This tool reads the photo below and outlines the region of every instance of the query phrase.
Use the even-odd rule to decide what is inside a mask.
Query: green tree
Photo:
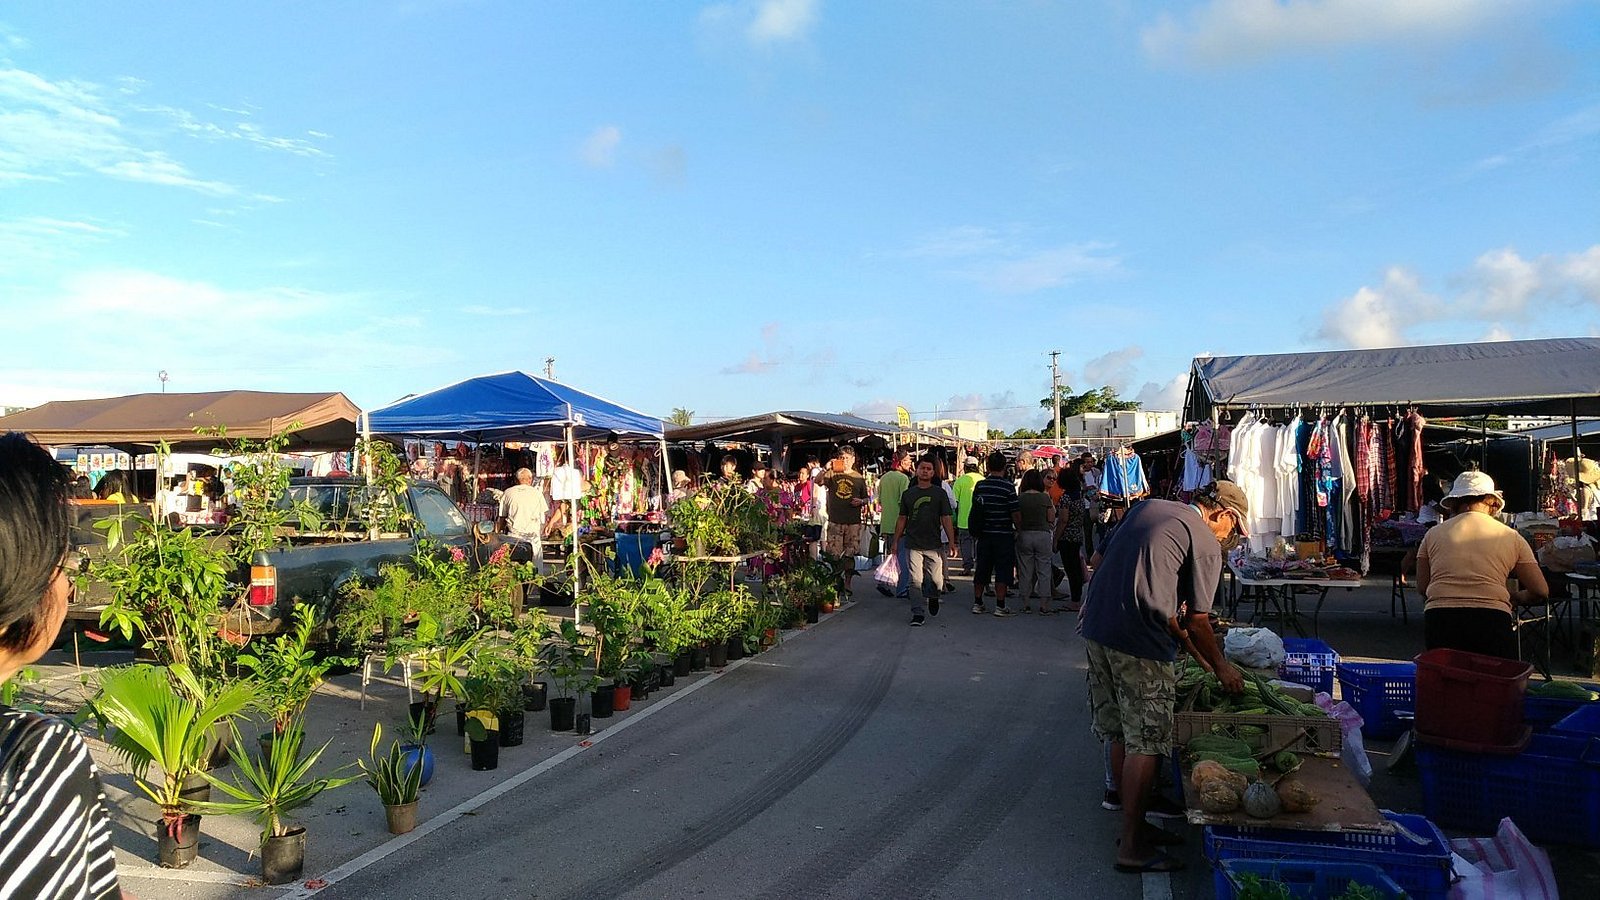
[[[1069,386],[1061,385],[1059,389],[1061,400],[1061,416],[1063,420],[1071,416],[1092,412],[1113,412],[1141,409],[1140,401],[1122,399],[1113,387],[1103,386],[1075,394]],[[1042,433],[1053,434],[1054,422],[1053,415],[1053,397],[1047,396],[1040,401],[1040,406],[1052,414],[1043,427]]]
[[[1016,440],[1030,440],[1039,439],[1041,436],[1040,432],[1020,426],[1009,435],[1009,439]]]
[[[987,433],[988,440],[1002,440],[1006,438],[1004,430],[991,428]]]
[[[691,425],[694,412],[695,411],[680,407],[675,407],[667,418],[667,422],[675,426],[684,427]]]

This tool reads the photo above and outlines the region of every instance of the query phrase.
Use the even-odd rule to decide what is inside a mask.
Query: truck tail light
[[[255,565],[250,567],[250,579],[248,591],[246,596],[247,604],[251,606],[269,606],[276,605],[277,599],[276,567]]]

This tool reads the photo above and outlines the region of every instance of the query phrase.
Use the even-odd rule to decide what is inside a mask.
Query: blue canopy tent
[[[663,421],[563,384],[516,371],[471,378],[401,400],[366,414],[365,432],[384,436],[459,440],[477,443],[513,440],[566,442],[568,462],[575,460],[576,441],[656,439],[662,452],[663,492],[670,484]],[[581,577],[577,566],[573,566],[575,604]],[[571,521],[577,526],[577,500],[572,500]]]

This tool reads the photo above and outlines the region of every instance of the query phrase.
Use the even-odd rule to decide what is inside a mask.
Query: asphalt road
[[[1117,815],[1100,810],[1100,753],[1086,725],[1081,645],[1071,616],[972,616],[965,592],[922,628],[909,628],[906,602],[881,598],[862,583],[859,603],[801,638],[768,652],[451,824],[316,893],[323,898],[459,897],[598,898],[753,897],[1141,897],[1141,879],[1111,869]]]

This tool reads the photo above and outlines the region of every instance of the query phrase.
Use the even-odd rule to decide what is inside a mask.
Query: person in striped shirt
[[[1007,461],[1004,455],[996,451],[990,453],[986,461],[987,476],[974,487],[972,511],[968,522],[969,528],[976,537],[976,569],[973,582],[974,596],[973,614],[982,614],[987,610],[982,597],[991,577],[994,581],[996,602],[994,616],[1006,617],[1012,614],[1006,607],[1007,592],[1015,581],[1016,551],[1016,530],[1020,523],[1020,512],[1018,494],[1010,479],[1005,476]]]
[[[103,787],[84,741],[68,724],[56,718],[0,705],[0,897],[36,900],[115,900],[121,896]],[[22,434],[0,435],[0,683],[10,679],[48,650],[61,628],[72,593],[76,556],[69,547],[68,473],[45,451]]]

